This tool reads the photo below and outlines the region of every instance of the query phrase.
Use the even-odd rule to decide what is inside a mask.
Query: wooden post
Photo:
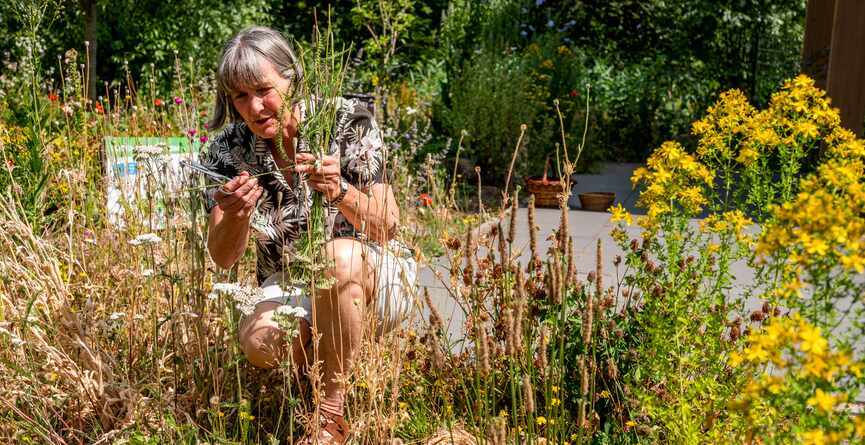
[[[816,86],[825,90],[829,65],[830,48],[835,10],[835,0],[808,0],[806,14],[805,33],[802,52],[802,73],[807,74],[815,80]]]
[[[863,120],[865,120],[865,49],[862,44],[865,40],[865,0],[835,0],[835,6],[826,92],[832,99],[832,104],[840,109],[842,125],[861,137],[863,132]]]

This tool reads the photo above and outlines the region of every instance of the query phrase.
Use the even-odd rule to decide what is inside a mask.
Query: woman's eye
[[[243,92],[234,94],[233,99],[235,100],[244,99],[242,98],[246,97],[246,93],[241,93]]]

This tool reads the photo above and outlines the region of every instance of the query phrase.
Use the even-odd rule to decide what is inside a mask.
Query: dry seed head
[[[569,211],[565,196],[561,194],[559,198],[560,202],[560,222],[557,234],[558,248],[561,253],[566,252],[568,236],[568,224],[569,226],[568,217]]]
[[[562,303],[562,267],[560,258],[558,254],[553,254],[552,274],[553,288],[551,294],[552,302],[557,305]]]
[[[477,345],[480,356],[480,373],[485,376],[490,374],[490,344],[488,336],[485,329],[480,328],[480,335],[477,341]]]
[[[521,355],[523,351],[523,322],[526,309],[527,300],[522,296],[517,302],[516,310],[516,314],[514,318],[514,325],[515,343],[516,353]]]
[[[430,316],[429,321],[431,326],[437,334],[435,335],[440,335],[444,332],[443,325],[443,321],[440,314],[437,309],[435,305],[432,303],[430,295],[427,287],[424,287],[423,293],[425,302],[430,310]]]
[[[538,351],[539,355],[538,364],[541,375],[545,375],[548,363],[547,356],[547,352],[549,341],[549,331],[546,325],[541,327],[540,332]]]
[[[505,329],[506,347],[506,354],[510,357],[516,356],[516,330],[514,324],[515,317],[511,308],[508,307],[503,310],[503,316]]]
[[[530,377],[528,375],[524,375],[522,384],[523,390],[523,395],[525,402],[526,414],[530,415],[535,413],[535,403],[534,392],[531,381]]]

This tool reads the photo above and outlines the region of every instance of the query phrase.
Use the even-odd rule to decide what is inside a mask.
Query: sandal
[[[345,443],[350,432],[349,426],[344,417],[322,411],[320,411],[320,431],[318,437],[313,437],[310,435],[305,436],[299,443],[301,445],[340,445]]]

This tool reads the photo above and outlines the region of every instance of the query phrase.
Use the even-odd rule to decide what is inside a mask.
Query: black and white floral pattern
[[[259,285],[269,276],[283,269],[283,254],[293,249],[294,242],[306,229],[307,217],[312,200],[311,190],[298,175],[292,175],[291,185],[278,169],[266,142],[253,134],[243,121],[228,124],[213,140],[201,155],[201,163],[208,168],[231,178],[246,170],[251,175],[265,174],[258,179],[263,191],[251,220],[257,251],[257,278]],[[386,155],[379,128],[366,104],[356,99],[339,98],[332,140],[329,150],[330,154],[339,154],[342,176],[361,191],[367,191],[371,185],[382,182],[384,177],[384,162]],[[327,209],[328,227],[334,237],[353,237],[364,239],[363,234],[354,228],[335,206]],[[217,204],[213,198],[216,187],[204,191],[207,212]],[[296,151],[304,151],[308,144],[301,133],[294,140]]]

